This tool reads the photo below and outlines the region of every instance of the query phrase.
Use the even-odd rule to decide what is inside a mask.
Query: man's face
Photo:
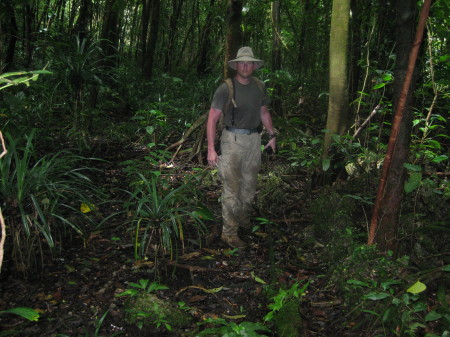
[[[240,62],[237,62],[237,67],[236,67],[238,75],[244,78],[249,78],[252,74],[255,68],[255,66],[254,62],[250,61],[244,61]]]

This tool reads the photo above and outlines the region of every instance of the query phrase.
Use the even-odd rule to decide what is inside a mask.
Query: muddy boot
[[[221,237],[222,241],[223,241],[233,248],[243,249],[247,247],[247,244],[238,237],[238,235],[230,235],[222,234]]]

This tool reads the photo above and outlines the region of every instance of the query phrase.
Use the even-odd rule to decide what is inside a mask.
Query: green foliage
[[[249,322],[245,321],[238,324],[233,321],[229,322],[222,318],[217,319],[207,319],[199,325],[220,325],[217,327],[208,328],[200,332],[195,334],[196,337],[203,337],[207,336],[216,337],[237,337],[241,336],[254,337],[268,337],[259,333],[261,331],[270,332],[270,330],[262,324],[258,323]]]
[[[437,114],[432,114],[428,116],[424,116],[420,113],[416,111],[413,125],[416,131],[412,135],[412,149],[415,158],[415,162],[422,163],[429,169],[445,169],[448,164],[449,158],[446,143],[448,144],[450,137],[449,133],[445,133],[447,120],[443,115]]]
[[[272,297],[272,303],[268,305],[268,308],[271,309],[268,314],[265,315],[264,320],[267,321],[272,321],[277,312],[281,311],[284,306],[291,300],[295,298],[299,299],[298,298],[305,295],[306,290],[309,286],[309,282],[306,283],[299,289],[300,283],[296,282],[288,289],[284,289],[280,288],[277,294]]]
[[[147,293],[149,293],[160,290],[164,290],[169,289],[168,287],[160,284],[156,282],[153,282],[149,284],[149,280],[147,279],[141,279],[140,278],[139,283],[129,282],[128,285],[132,287],[117,295],[115,296],[119,297],[124,296],[129,296],[127,295],[133,296],[138,295],[139,291],[143,291]]]
[[[195,194],[196,190],[193,185],[186,183],[178,187],[173,188],[161,177],[159,172],[153,172],[148,180],[143,174],[139,173],[138,176],[139,180],[133,184],[134,191],[130,192],[130,197],[125,206],[133,216],[132,220],[134,233],[135,260],[148,257],[149,249],[153,243],[156,250],[160,249],[164,252],[169,252],[172,257],[175,251],[178,244],[184,245],[185,233],[186,229],[192,229],[196,231],[199,236],[205,231],[204,220],[212,219],[208,209],[196,202]],[[155,243],[155,239],[160,241]]]
[[[0,315],[5,314],[13,314],[18,315],[30,321],[38,321],[40,314],[34,309],[26,307],[18,307],[14,308],[0,311]]]
[[[384,334],[393,334],[397,336],[416,336],[420,329],[427,327],[428,323],[433,322],[433,327],[428,329],[436,332],[440,329],[445,330],[445,326],[450,323],[450,313],[442,301],[434,310],[430,310],[427,305],[426,285],[422,282],[416,280],[412,281],[414,276],[409,273],[409,258],[405,256],[399,259],[394,259],[391,252],[386,256],[377,253],[375,248],[370,246],[362,246],[354,250],[354,254],[342,261],[334,271],[334,275],[340,280],[346,280],[345,283],[337,283],[343,294],[347,311],[346,317],[351,320],[360,324],[368,323],[372,315],[376,319],[371,321],[371,335],[375,335],[375,332],[384,331]],[[439,270],[430,270],[428,275],[432,275]],[[439,268],[442,273],[446,268]],[[332,283],[335,277],[331,277]]]
[[[30,81],[37,81],[39,75],[44,74],[52,74],[52,72],[45,70],[40,70],[36,71],[25,71],[15,72],[0,74],[0,91],[8,87],[23,84],[30,87]]]
[[[12,240],[12,254],[18,270],[25,271],[31,268],[39,254],[43,257],[43,249],[40,242],[45,242],[48,248],[53,249],[57,244],[55,237],[64,236],[70,230],[82,236],[86,230],[80,225],[82,222],[94,224],[93,220],[79,210],[81,203],[93,204],[92,198],[99,198],[103,195],[91,182],[86,174],[90,169],[82,164],[86,159],[72,154],[67,151],[63,151],[38,157],[33,145],[35,134],[34,130],[25,140],[13,138],[8,132],[5,136],[9,153],[0,160],[0,193],[5,220]]]
[[[154,295],[155,292],[169,289],[168,287],[155,282],[150,283],[148,279],[140,279],[138,283],[130,282],[127,284],[134,288],[127,289],[121,293],[116,295],[117,297],[126,296],[131,296],[126,305],[126,311],[128,315],[127,321],[134,323],[141,329],[147,324],[153,325],[157,328],[163,327],[169,331],[173,331],[173,326],[178,327],[184,326],[190,321],[190,317],[184,312],[191,310],[181,302],[176,307],[169,302],[161,300]]]
[[[17,315],[26,319],[31,322],[36,322],[39,320],[40,316],[39,312],[34,309],[26,307],[17,307],[9,309],[0,311],[0,315]],[[0,331],[0,337],[7,336],[12,336],[20,334],[19,330],[22,325],[22,324],[19,325],[15,326],[15,328],[11,329],[6,329],[2,331]]]
[[[310,133],[304,131],[306,124],[307,123],[296,117],[288,120],[288,123],[285,127],[287,131],[282,133],[282,136],[277,137],[278,154],[286,159],[292,167],[305,168],[312,171],[321,165],[320,158],[322,150],[322,139],[314,136]]]

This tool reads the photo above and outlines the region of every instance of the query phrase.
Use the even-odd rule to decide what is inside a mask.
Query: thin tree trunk
[[[387,151],[371,221],[368,244],[376,243],[381,250],[395,250],[399,223],[399,215],[403,192],[406,173],[403,166],[407,159],[409,148],[412,116],[410,106],[412,87],[414,83],[414,71],[417,58],[423,37],[425,26],[429,11],[431,0],[425,0],[420,17],[414,42],[411,44],[410,38],[414,25],[416,1],[412,0],[407,1],[397,0],[398,9],[399,27],[397,44],[399,52],[408,45],[412,47],[408,59],[406,71],[402,66],[403,53],[397,53],[398,70],[397,75],[402,84],[400,94],[395,109],[395,114]]]
[[[329,149],[332,142],[332,136],[336,134],[341,135],[347,131],[348,115],[348,62],[347,58],[348,50],[348,32],[350,12],[350,0],[334,0],[333,3],[331,27],[330,40],[330,62],[329,73],[330,81],[328,114],[326,128],[329,131],[325,134],[323,154],[323,158],[327,158]]]
[[[272,28],[272,71],[275,72],[281,69],[281,40],[280,17],[280,1],[273,1],[271,6]],[[273,111],[277,114],[282,114],[282,109],[280,95],[281,97],[281,86],[276,82],[273,88],[274,90],[272,102],[272,107]]]

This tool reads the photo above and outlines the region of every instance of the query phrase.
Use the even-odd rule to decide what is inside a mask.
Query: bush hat
[[[228,63],[229,67],[235,70],[236,70],[236,63],[238,62],[242,62],[249,61],[254,62],[255,66],[255,70],[261,68],[264,62],[261,60],[255,58],[253,52],[251,48],[246,46],[247,47],[242,47],[238,50],[236,59],[235,59],[228,61]]]

